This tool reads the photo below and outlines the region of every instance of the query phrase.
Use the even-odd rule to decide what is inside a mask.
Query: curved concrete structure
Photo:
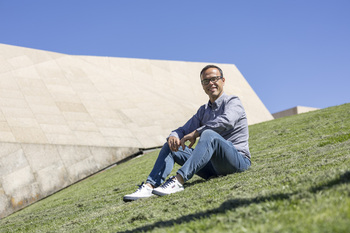
[[[207,63],[87,56],[76,56],[0,44],[0,203],[0,217],[3,217],[27,205],[112,164],[117,162],[142,148],[161,147],[170,131],[181,125],[197,111],[198,107],[209,100],[200,85],[199,72]],[[251,124],[274,119],[236,67],[231,64],[215,64],[222,68],[226,78],[225,93],[239,95],[246,110],[249,123]]]

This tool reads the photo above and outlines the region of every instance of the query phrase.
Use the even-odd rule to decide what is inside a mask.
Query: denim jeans
[[[167,142],[164,144],[160,152],[153,168],[146,181],[156,187],[163,183],[172,170],[175,162],[181,166],[183,166],[176,172],[183,177],[184,181],[188,181],[195,174],[205,179],[215,176],[231,174],[237,172],[241,172],[246,170],[250,167],[251,163],[249,159],[241,153],[236,150],[232,143],[226,140],[219,134],[211,130],[203,131],[196,147],[193,149],[186,147],[183,151],[181,146],[177,152],[171,152]]]

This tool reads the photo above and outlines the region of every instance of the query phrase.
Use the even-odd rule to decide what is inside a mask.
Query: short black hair
[[[208,65],[206,66],[202,69],[200,73],[200,78],[204,72],[208,69],[211,68],[215,68],[219,70],[221,76],[223,77],[223,71],[218,66],[214,65]]]

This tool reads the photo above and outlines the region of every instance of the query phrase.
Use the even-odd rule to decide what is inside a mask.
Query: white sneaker
[[[157,195],[162,196],[174,193],[181,191],[185,190],[184,189],[183,185],[174,177],[176,176],[171,176],[166,182],[160,186],[154,189],[153,189],[152,193]]]
[[[145,198],[153,196],[152,191],[153,189],[147,185],[142,182],[142,183],[139,187],[134,193],[127,195],[126,194],[123,198],[124,201],[133,201],[141,198]]]

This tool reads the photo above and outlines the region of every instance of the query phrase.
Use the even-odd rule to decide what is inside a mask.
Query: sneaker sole
[[[139,199],[142,199],[151,197],[154,195],[147,197],[123,197],[123,201],[126,202],[135,201]]]
[[[123,200],[124,202],[128,202],[137,200],[140,198],[130,198],[132,197],[126,198],[124,196]]]
[[[156,190],[153,190],[152,193],[153,194],[160,196],[163,196],[168,195],[168,194],[160,192]]]
[[[160,196],[170,195],[168,193],[164,193],[157,190],[153,190],[152,193],[153,194]],[[180,190],[179,190],[175,192],[174,193],[176,193],[182,191],[184,191],[184,189]],[[169,193],[172,194],[173,194],[173,193]]]

